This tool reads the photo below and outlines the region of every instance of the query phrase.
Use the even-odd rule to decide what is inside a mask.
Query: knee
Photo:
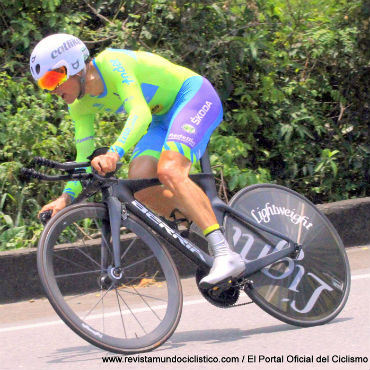
[[[170,188],[184,182],[188,178],[188,174],[189,170],[187,165],[187,163],[185,167],[182,162],[178,160],[178,153],[167,152],[165,158],[161,158],[158,164],[157,173],[159,179],[162,184]]]
[[[179,182],[184,180],[184,176],[180,173],[179,172],[177,168],[169,163],[166,163],[165,165],[158,167],[158,171],[157,172],[158,178],[161,183],[166,186],[170,186],[172,184],[176,184]]]

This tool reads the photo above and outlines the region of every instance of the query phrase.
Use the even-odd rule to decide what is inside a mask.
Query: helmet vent
[[[37,64],[35,68],[36,69],[36,73],[39,74],[40,72],[40,64]]]

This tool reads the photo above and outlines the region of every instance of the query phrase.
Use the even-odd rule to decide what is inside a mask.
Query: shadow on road
[[[105,355],[110,354],[90,344],[86,343],[86,345],[71,347],[67,347],[61,348],[45,357],[50,359],[46,362],[51,364],[54,363],[76,363],[81,362],[90,361]]]
[[[207,342],[210,344],[215,343],[226,343],[248,338],[255,335],[297,330],[305,330],[305,328],[294,326],[287,324],[281,324],[277,325],[274,325],[246,330],[241,330],[238,328],[205,330],[197,330],[177,332],[163,345],[155,351],[157,352],[164,350],[172,349],[181,347],[185,345],[189,342]],[[330,325],[341,322],[352,320],[352,318],[338,318],[325,325]]]
[[[153,354],[168,350],[171,350],[185,346],[188,342],[208,342],[209,344],[226,343],[241,340],[256,335],[297,330],[304,330],[306,329],[286,324],[280,324],[246,330],[241,330],[237,328],[202,330],[195,330],[179,332],[175,332],[171,338],[159,348],[152,352]],[[75,363],[89,361],[106,356],[115,355],[112,353],[106,352],[87,343],[83,346],[67,347],[61,348],[50,355],[48,363]],[[349,316],[348,318],[338,318],[325,325],[330,325],[341,322],[352,320]]]

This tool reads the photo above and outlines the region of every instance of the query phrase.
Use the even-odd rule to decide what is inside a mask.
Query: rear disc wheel
[[[245,290],[252,300],[268,313],[279,319],[292,325],[305,326],[312,326],[326,323],[336,317],[343,308],[347,300],[350,287],[350,270],[347,256],[342,242],[336,230],[327,218],[308,200],[301,195],[285,187],[269,184],[262,184],[248,187],[241,190],[231,199],[229,205],[261,225],[266,226],[285,235],[303,247],[297,258],[286,257],[247,277],[253,281],[253,289],[248,285]],[[228,241],[234,248],[248,262],[287,247],[287,242],[255,228],[245,226],[243,222],[230,215],[226,215],[224,224],[226,237]]]

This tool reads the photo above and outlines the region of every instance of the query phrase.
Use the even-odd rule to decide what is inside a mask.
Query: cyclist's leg
[[[170,112],[170,124],[158,165],[158,176],[161,182],[174,196],[179,208],[185,215],[196,223],[203,231],[215,256],[215,261],[210,274],[200,281],[203,286],[212,285],[224,279],[237,276],[244,271],[244,263],[240,256],[232,251],[221,232],[209,200],[205,193],[188,176],[192,163],[198,160],[203,154],[212,133],[222,120],[223,115],[221,101],[212,86],[205,78],[198,76],[186,80]]]
[[[199,76],[188,79],[183,85],[174,104],[168,113],[162,116],[155,116],[147,134],[143,137],[134,150],[130,170],[130,177],[144,177],[142,171],[150,177],[155,173],[154,169],[156,162],[153,158],[158,159],[157,174],[165,188],[158,187],[144,190],[135,194],[143,202],[156,211],[168,217],[169,210],[177,208],[201,227],[209,242],[210,247],[215,256],[215,261],[210,273],[201,282],[202,286],[212,285],[224,279],[237,276],[244,271],[244,263],[240,256],[232,251],[221,232],[208,198],[205,194],[188,176],[192,164],[202,156],[212,133],[222,120],[222,106],[219,98],[212,86],[206,79]],[[162,154],[158,155],[158,149],[162,139],[163,146]],[[168,126],[168,132],[163,136],[164,128]],[[150,155],[153,159],[143,158]],[[167,210],[162,209],[168,205]]]
[[[212,132],[222,120],[222,106],[217,94],[208,81],[199,76],[190,79],[185,82],[169,112],[160,116],[153,116],[153,121],[146,134],[135,147],[131,160],[129,172],[129,178],[143,178],[159,176],[169,186],[161,187],[153,187],[137,192],[135,197],[161,215],[168,217],[173,209],[177,208],[204,230],[217,222],[208,198],[200,188],[190,180],[188,176],[192,163],[199,159],[204,152]],[[196,123],[192,125],[183,123],[186,119],[190,122],[191,115],[203,114],[207,116],[202,118],[202,126]],[[180,130],[189,137],[182,136],[186,143],[190,142],[190,147],[170,139],[181,136],[175,133]],[[161,173],[157,174],[158,161],[161,156]],[[205,96],[210,89],[211,95],[204,101]],[[203,100],[199,102],[199,89]],[[200,131],[195,135],[189,131]],[[165,145],[165,139],[169,140]],[[175,187],[171,184],[179,184]],[[195,129],[196,124],[200,127]]]
[[[153,178],[158,177],[157,173],[158,161],[160,157],[163,145],[168,129],[168,124],[163,123],[163,117],[153,116],[153,121],[147,132],[137,144],[133,152],[130,163],[128,176],[130,179]],[[135,193],[135,198],[160,215],[169,218],[173,210],[179,207],[172,193],[167,189],[162,186],[154,186]]]
[[[212,225],[217,224],[217,220],[211,206],[209,199],[201,188],[190,179],[188,175],[193,163],[183,155],[177,152],[171,151],[164,151],[161,155],[158,165],[158,176],[165,189],[172,195],[177,208],[190,220],[194,222],[203,230]]]
[[[169,218],[172,211],[176,208],[188,218],[204,229],[211,225],[217,224],[217,222],[208,198],[202,190],[194,182],[189,179],[188,175],[192,164],[189,160],[179,153],[171,151],[162,152],[161,158],[161,162],[173,174],[167,181],[173,181],[170,179],[176,176],[175,183],[181,183],[180,186],[184,186],[186,191],[185,199],[180,195],[180,202],[178,201],[179,197],[174,193],[178,187],[170,186],[165,187],[161,186],[157,186],[142,190],[134,194],[136,198],[162,216]],[[129,173],[129,178],[146,178],[157,177],[158,160],[153,156],[147,155],[143,155],[133,159],[130,164]],[[195,212],[194,216],[185,210],[188,208],[192,209],[195,204],[198,208],[199,212]],[[176,169],[172,171],[172,166]],[[183,207],[185,203],[188,207]]]

